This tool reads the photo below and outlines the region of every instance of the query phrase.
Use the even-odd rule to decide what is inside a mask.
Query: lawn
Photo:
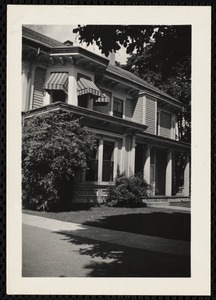
[[[87,210],[83,210],[64,212],[40,212],[28,210],[23,210],[24,213],[50,218],[67,222],[71,222],[78,223],[90,226],[110,229],[155,236],[180,240],[190,240],[190,213],[188,212],[179,211],[172,209],[146,207],[136,208],[117,208],[102,206],[100,207],[93,207]]]

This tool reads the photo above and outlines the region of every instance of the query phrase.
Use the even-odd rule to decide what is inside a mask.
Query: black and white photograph
[[[205,122],[209,99],[207,92],[205,101],[200,94],[201,101],[194,96],[194,56],[193,38],[198,31],[193,31],[192,22],[163,21],[154,17],[152,21],[133,22],[134,17],[121,23],[117,22],[117,11],[113,20],[98,18],[79,18],[76,13],[83,8],[70,6],[70,11],[77,16],[69,21],[62,10],[61,22],[54,21],[51,10],[58,7],[45,7],[50,14],[51,23],[34,11],[41,21],[28,17],[20,23],[19,30],[18,64],[19,108],[16,120],[20,120],[19,129],[19,196],[16,200],[20,209],[19,272],[20,280],[64,280],[79,280],[80,294],[84,293],[87,285],[82,290],[82,281],[91,278],[99,281],[116,279],[117,290],[119,280],[121,294],[125,280],[145,280],[158,280],[165,280],[171,285],[172,280],[192,280],[199,269],[194,253],[195,244],[206,241],[206,253],[208,253],[208,234],[203,238],[202,230],[210,225],[208,218],[203,219],[199,241],[191,220],[202,221],[197,212],[202,207],[194,195],[201,193],[202,186],[195,186],[199,191],[195,192],[193,163],[197,161],[197,154],[200,149],[193,138],[197,135],[194,113],[195,102],[208,104],[199,115]],[[208,157],[203,156],[197,166],[200,178],[208,166]],[[206,187],[206,207],[200,216],[208,216],[210,200]],[[205,256],[207,263],[201,268],[208,274],[208,255]],[[186,294],[191,288],[187,284],[180,294]],[[206,275],[205,291],[209,289]],[[125,294],[131,293],[130,289],[125,287]]]

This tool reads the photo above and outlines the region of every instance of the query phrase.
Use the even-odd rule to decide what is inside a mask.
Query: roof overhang
[[[182,103],[171,96],[160,90],[154,87],[154,88],[149,85],[142,84],[130,78],[130,79],[120,75],[120,74],[115,73],[115,71],[109,68],[103,76],[105,77],[103,78],[107,78],[110,80],[114,80],[120,84],[123,85],[127,86],[133,89],[135,94],[136,94],[138,91],[140,96],[144,95],[148,95],[155,98],[159,101],[160,104],[168,106],[173,110],[174,110],[178,111],[182,109],[183,105]]]
[[[98,55],[80,47],[68,46],[61,46],[63,47],[58,47],[52,48],[50,52],[50,57],[52,61],[53,59],[53,63],[58,60],[60,59],[62,63],[69,61],[73,64],[80,67],[84,67],[88,69],[91,69],[95,71],[105,71],[106,68],[109,62],[109,60],[108,59]]]
[[[161,148],[179,152],[185,152],[189,153],[191,151],[191,147],[189,143],[174,140],[160,136],[150,134],[146,132],[147,126],[123,119],[104,114],[94,111],[60,102],[58,102],[29,111],[23,113],[24,118],[28,118],[33,116],[60,110],[71,112],[75,118],[79,118],[83,124],[92,128],[99,129],[103,129],[103,131],[114,132],[121,134],[132,135],[136,135],[137,139],[145,144],[149,144],[154,147],[155,146]]]
[[[85,125],[92,126],[90,125],[100,128],[104,128],[104,130],[116,132],[118,131],[122,133],[129,134],[135,134],[144,132],[148,126],[130,121],[125,119],[123,119],[108,115],[98,112],[68,104],[59,102],[51,104],[23,113],[24,117],[28,118],[29,117],[54,111],[59,110],[67,111],[73,114],[75,118],[80,118]]]
[[[172,151],[183,152],[187,152],[187,153],[191,151],[191,145],[188,143],[179,141],[164,137],[150,134],[145,132],[141,132],[143,133],[138,133],[137,136],[140,140],[141,143],[143,141],[145,144],[146,142],[153,147],[155,146],[155,147],[164,149]]]
[[[183,108],[183,104],[179,101],[173,98],[172,99],[167,97],[146,91],[142,91],[138,94],[141,96],[143,95],[144,96],[151,97],[155,99],[157,99],[158,106],[163,109],[171,110],[172,111],[177,113],[178,112]]]

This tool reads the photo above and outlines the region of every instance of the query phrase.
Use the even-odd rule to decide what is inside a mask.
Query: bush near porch
[[[142,199],[144,197],[148,197],[149,195],[149,191],[153,189],[152,188],[143,178],[144,177],[140,174],[136,175],[126,176],[125,173],[121,173],[118,171],[115,181],[115,185],[113,186],[108,187],[108,191],[106,200],[106,204],[109,206],[120,207],[131,207],[144,206]]]
[[[81,126],[78,119],[75,121],[73,115],[69,112],[60,111],[51,112],[39,115],[27,117],[24,120],[22,139],[22,199],[23,207],[36,210],[60,210],[69,209],[72,199],[74,184],[78,175],[87,168],[86,160],[90,158],[96,146],[96,141],[94,135],[90,134],[85,127]]]

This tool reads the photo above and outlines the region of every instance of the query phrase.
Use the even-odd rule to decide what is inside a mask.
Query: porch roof
[[[143,143],[148,144],[159,147],[172,149],[177,151],[188,152],[190,151],[190,144],[188,143],[182,142],[159,136],[146,133],[147,126],[143,124],[136,123],[128,120],[119,118],[94,111],[80,107],[75,106],[65,103],[57,102],[52,104],[45,106],[23,113],[23,116],[30,117],[36,115],[50,112],[58,110],[62,110],[66,111],[71,112],[77,117],[81,118],[83,120],[91,121],[93,125],[91,128],[97,128],[97,124],[103,124],[103,130],[108,131],[115,132],[114,127],[120,129],[121,129],[122,134],[129,134],[127,135],[135,134]]]

